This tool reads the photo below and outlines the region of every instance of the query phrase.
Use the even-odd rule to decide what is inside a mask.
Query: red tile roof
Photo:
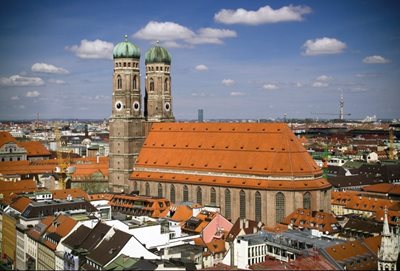
[[[11,207],[16,210],[20,212],[21,214],[32,201],[29,198],[25,197],[18,197],[10,204],[10,208]]]
[[[35,182],[32,180],[11,181],[4,181],[0,180],[0,194],[3,194],[3,200],[7,201],[12,194],[15,194],[25,192],[31,192],[36,191],[37,187]]]
[[[370,192],[381,193],[386,194],[386,193],[394,195],[400,195],[400,184],[395,184],[383,183],[379,183],[381,184],[376,184],[367,186],[362,188],[363,191]]]
[[[79,188],[73,188],[69,189],[53,190],[51,190],[54,199],[66,199],[69,195],[73,198],[83,198],[87,200],[89,200],[89,197],[87,193],[81,189]]]
[[[329,188],[330,184],[322,177],[322,173],[320,169],[286,124],[278,123],[154,123],[141,150],[135,165],[135,172],[131,175],[131,179],[155,181],[198,183],[213,185],[216,183],[220,185],[246,187],[287,190],[298,189],[308,190],[313,189]],[[222,177],[223,173],[238,174],[234,177]],[[293,181],[293,177],[307,178]],[[215,173],[210,176],[202,176],[210,172]],[[158,170],[158,174],[150,172]],[[262,181],[255,177],[263,177]],[[180,170],[180,174],[175,173]]]
[[[27,156],[50,156],[50,152],[47,149],[41,142],[35,141],[27,141],[25,142],[18,142],[18,145],[21,147],[25,148],[25,149],[27,152]]]
[[[5,131],[1,131],[0,134],[0,147],[7,143],[12,142],[16,143],[17,141],[10,133]]]

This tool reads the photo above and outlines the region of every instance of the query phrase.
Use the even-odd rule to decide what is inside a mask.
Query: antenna
[[[343,89],[341,94],[340,101],[340,105],[339,118],[340,120],[344,120],[344,104]]]

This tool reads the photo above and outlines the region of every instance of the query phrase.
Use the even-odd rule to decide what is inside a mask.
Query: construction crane
[[[389,158],[390,160],[394,160],[394,127],[389,127]]]
[[[55,126],[55,137],[57,148],[57,162],[58,166],[55,168],[55,172],[59,175],[58,187],[56,188],[59,189],[71,188],[66,186],[67,182],[69,176],[68,175],[73,173],[75,171],[75,167],[71,167],[71,163],[70,152],[66,152],[67,154],[65,160],[63,157],[63,153],[65,153],[62,149],[61,136],[61,132],[59,127],[60,125],[58,122]]]

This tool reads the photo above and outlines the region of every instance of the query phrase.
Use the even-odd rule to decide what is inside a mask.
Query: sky
[[[112,48],[124,39],[124,35],[141,49],[141,78],[143,87],[145,70],[144,55],[157,41],[173,56],[171,65],[173,108],[176,119],[197,119],[198,109],[204,109],[204,119],[239,119],[298,118],[338,118],[340,97],[343,93],[346,118],[359,119],[374,115],[380,118],[400,118],[400,30],[399,1],[332,1],[229,1],[225,0],[179,1],[77,1],[14,1],[2,1],[0,16],[0,120],[36,119],[38,112],[40,118],[105,119],[111,116],[112,76],[113,71]],[[142,88],[142,97],[146,91]]]

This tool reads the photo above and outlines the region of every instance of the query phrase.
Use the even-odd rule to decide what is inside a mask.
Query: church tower
[[[398,233],[393,232],[390,230],[387,215],[387,209],[385,208],[383,229],[381,241],[381,245],[378,252],[378,270],[384,270],[393,271],[397,270],[397,262],[399,254],[399,242]]]
[[[146,90],[144,102],[145,103],[144,116],[148,122],[165,122],[174,121],[174,117],[172,111],[171,79],[170,70],[171,60],[171,56],[165,48],[159,46],[158,41],[156,45],[148,50],[145,57],[146,73],[145,86]]]
[[[111,186],[111,190],[115,192],[130,192],[129,181],[129,177],[132,172],[133,165],[136,157],[144,140],[142,128],[143,118],[141,100],[142,102],[140,83],[140,51],[137,46],[127,40],[127,35],[125,35],[125,41],[118,43],[113,50],[113,65],[114,63],[113,78],[112,111],[112,115],[110,119],[110,138],[109,169],[109,182]]]

